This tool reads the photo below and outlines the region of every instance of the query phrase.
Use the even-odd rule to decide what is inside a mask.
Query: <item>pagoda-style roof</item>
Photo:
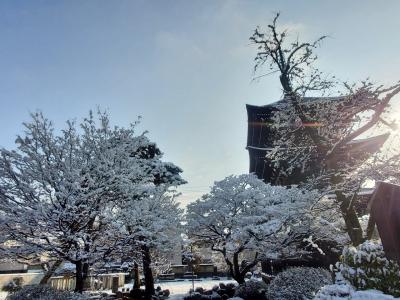
[[[263,148],[272,146],[274,138],[273,137],[273,131],[271,130],[271,126],[273,123],[272,119],[274,112],[278,111],[286,103],[290,100],[287,98],[282,98],[284,99],[265,105],[261,106],[257,106],[248,104],[246,106],[248,117],[248,130],[247,147],[251,146],[252,147]],[[301,99],[301,104],[308,104],[312,105],[324,102],[335,101],[341,101],[347,99],[344,97],[305,97]]]
[[[389,136],[389,133],[384,134],[364,139],[358,139],[350,141],[346,144],[347,146],[342,150],[353,152],[351,153],[358,152],[364,152],[373,153],[379,150],[383,145]],[[245,148],[247,149],[251,149],[255,150],[268,152],[274,149],[273,147],[258,147],[249,145]]]
[[[272,182],[277,175],[273,169],[270,161],[266,158],[266,154],[273,149],[274,140],[279,138],[279,132],[273,128],[273,122],[272,118],[274,113],[279,110],[282,105],[289,100],[285,98],[281,100],[264,106],[246,105],[248,116],[248,129],[247,144],[246,148],[249,152],[250,164],[249,171],[256,174],[260,178],[267,182]],[[353,161],[367,159],[370,155],[378,151],[388,138],[389,134],[382,134],[382,135],[361,139],[353,140],[349,142],[339,151],[339,155],[343,157],[342,161],[355,162]],[[321,102],[332,101],[340,101],[345,100],[345,97],[307,97],[302,99],[302,103],[316,104]],[[303,174],[299,171],[292,174],[294,181],[290,180],[291,183],[299,182],[305,179]]]

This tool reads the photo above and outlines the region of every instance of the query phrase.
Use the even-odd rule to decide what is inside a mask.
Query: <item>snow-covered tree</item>
[[[24,123],[25,133],[16,140],[17,150],[0,149],[0,192],[1,230],[17,247],[3,247],[3,251],[10,255],[29,255],[42,252],[52,258],[68,261],[76,265],[76,291],[81,292],[85,278],[88,274],[89,266],[122,247],[129,240],[122,238],[123,229],[112,217],[112,209],[127,196],[127,190],[140,194],[146,191],[146,186],[150,186],[179,177],[180,169],[172,164],[161,162],[159,149],[143,134],[136,135],[133,125],[127,128],[110,127],[108,114],[99,112],[97,121],[92,113],[78,125],[74,122],[67,122],[67,127],[56,135],[53,124],[40,113],[33,114],[30,122]]]
[[[289,188],[278,186],[272,186],[265,183],[252,174],[246,174],[237,176],[230,176],[221,181],[216,182],[209,193],[203,196],[195,202],[188,205],[186,218],[188,235],[194,242],[201,243],[222,254],[233,278],[240,283],[244,282],[245,274],[258,263],[260,258],[274,252],[276,256],[285,249],[296,248],[310,235],[310,207],[317,198],[315,193],[301,190],[295,187]],[[252,260],[248,262],[241,261],[245,252],[254,254]]]
[[[391,100],[400,92],[400,82],[389,86],[377,85],[367,80],[358,84],[343,84],[343,91],[337,93],[337,97],[322,97],[327,94],[332,94],[333,88],[340,88],[335,80],[323,75],[315,66],[316,57],[314,50],[323,37],[312,43],[302,43],[297,39],[290,40],[287,30],[279,31],[277,25],[278,14],[265,32],[258,28],[250,39],[257,46],[256,65],[257,70],[266,65],[274,72],[279,72],[283,90],[284,98],[276,104],[272,120],[275,137],[273,149],[266,155],[279,175],[286,178],[296,176],[311,187],[334,193],[341,209],[349,236],[355,246],[365,240],[353,204],[360,187],[369,179],[376,179],[377,167],[387,170],[388,162],[393,166],[400,164],[398,152],[389,158],[381,159],[379,164],[373,164],[372,154],[380,149],[387,138],[388,133],[364,142],[355,140],[372,136],[378,132],[383,133],[394,126],[388,115]],[[304,97],[310,95],[317,97]]]
[[[182,228],[181,224],[183,211],[176,200],[177,195],[172,191],[168,191],[168,185],[157,185],[152,190],[148,189],[145,194],[140,197],[132,197],[120,204],[116,212],[116,217],[121,224],[125,227],[127,236],[131,242],[129,245],[138,258],[142,261],[146,292],[149,296],[154,294],[153,263],[155,258],[166,258],[175,248],[181,244],[181,238]],[[174,182],[175,184],[184,182],[180,180],[180,182]]]

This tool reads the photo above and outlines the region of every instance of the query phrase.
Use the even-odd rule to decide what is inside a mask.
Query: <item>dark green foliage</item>
[[[203,295],[197,292],[195,292],[191,294],[184,297],[184,300],[208,300],[210,299],[208,295]]]
[[[192,293],[191,294],[184,297],[184,300],[220,300],[229,299],[233,297],[235,293],[235,291],[236,285],[232,283],[225,284],[223,283],[219,283],[219,285],[215,285],[211,290],[206,290],[201,287],[197,287],[194,292],[191,289]]]
[[[295,300],[312,299],[322,286],[332,283],[332,277],[329,271],[321,268],[299,267],[291,268],[278,274],[271,282],[268,288],[268,299],[281,300]]]
[[[236,288],[235,295],[237,297],[243,298],[245,300],[265,300],[267,299],[266,294],[268,287],[269,286],[262,281],[254,280],[250,280],[245,282],[245,283],[240,285]]]

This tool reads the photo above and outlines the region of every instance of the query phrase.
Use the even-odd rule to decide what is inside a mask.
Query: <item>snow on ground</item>
[[[186,295],[192,287],[192,280],[185,280],[181,281],[156,282],[155,287],[160,286],[164,290],[169,289],[171,294],[170,295],[169,300],[179,300],[183,299],[184,295]],[[231,283],[238,284],[233,280],[229,280],[226,278],[222,278],[219,280],[213,280],[210,278],[204,278],[194,282],[194,288],[199,287],[206,289],[211,289],[214,285],[218,285],[221,282],[226,284]],[[127,285],[126,283],[125,288],[132,288],[132,283]]]
[[[169,289],[171,293],[171,295],[178,294],[185,294],[189,292],[189,291],[192,287],[192,281],[190,280],[184,280],[186,281],[168,282],[159,282],[155,285],[159,286],[163,289]],[[238,284],[233,280],[229,280],[225,278],[221,278],[221,280],[213,280],[210,278],[205,278],[204,280],[198,281],[194,281],[194,288],[199,287],[201,287],[205,289],[210,289],[214,286],[219,284],[221,282],[225,284],[229,283],[233,283]]]
[[[159,282],[156,283],[156,286],[161,286],[162,289],[170,289],[171,294],[168,300],[183,300],[183,298],[189,291],[192,287],[192,281],[188,280],[183,281]],[[400,298],[395,298],[389,295],[382,294],[382,292],[373,290],[369,290],[365,291],[354,291],[348,299],[359,300],[379,300],[400,299]],[[224,278],[220,280],[213,280],[210,278],[206,278],[202,280],[194,282],[194,287],[202,287],[205,289],[211,289],[215,285],[219,284],[220,282],[225,283],[236,283],[235,281]],[[345,299],[342,297],[321,297],[320,299],[328,300]],[[7,296],[7,292],[0,291],[0,300],[4,300]],[[127,284],[123,287],[132,289],[132,284]]]

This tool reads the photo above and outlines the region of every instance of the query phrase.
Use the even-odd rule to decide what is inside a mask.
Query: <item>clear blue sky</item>
[[[114,124],[125,125],[136,120],[138,115],[144,117],[140,128],[148,130],[150,138],[158,143],[165,154],[165,159],[175,163],[184,169],[183,177],[190,182],[183,189],[182,202],[192,201],[204,193],[213,182],[231,174],[245,173],[248,169],[248,157],[245,149],[246,137],[246,103],[261,105],[277,100],[281,94],[277,78],[273,76],[251,83],[254,52],[248,39],[256,25],[268,25],[275,11],[282,11],[281,23],[308,40],[324,34],[331,35],[319,50],[321,68],[346,80],[364,79],[369,76],[380,82],[390,82],[400,79],[399,31],[400,25],[400,1],[221,1],[194,0],[186,1],[117,1],[30,1],[0,1],[0,145],[12,149],[16,134],[21,131],[21,123],[28,119],[29,112],[41,110],[60,127],[69,118],[81,118],[90,110],[98,106],[109,109]]]

